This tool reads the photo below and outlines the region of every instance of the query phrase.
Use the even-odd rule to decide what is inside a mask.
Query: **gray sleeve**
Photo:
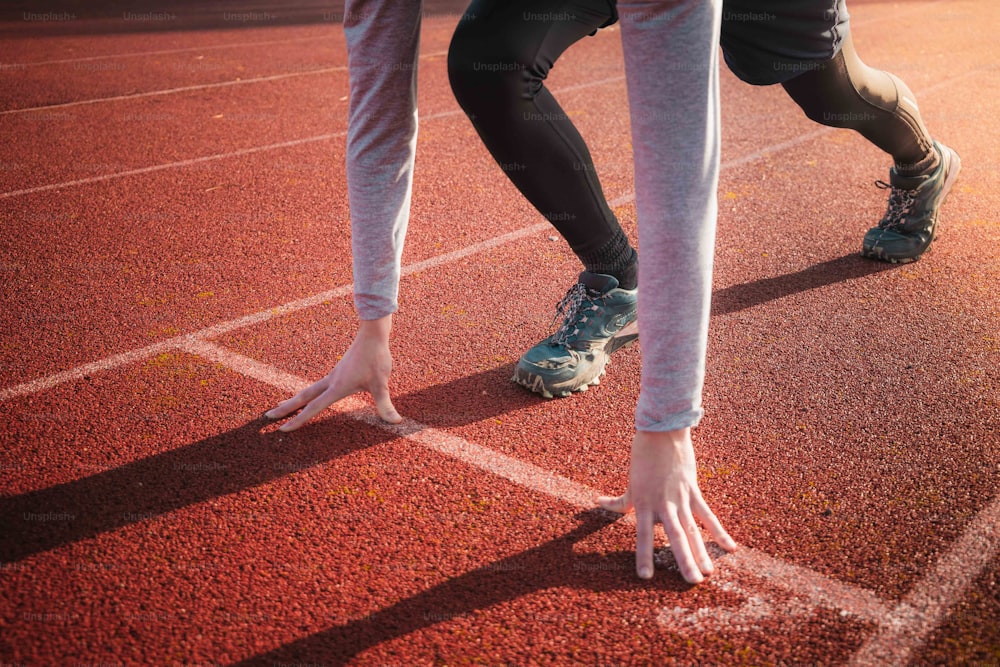
[[[422,4],[419,0],[348,0],[345,7],[344,30],[347,45],[350,95],[347,147],[347,175],[351,222],[355,306],[361,319],[369,320],[381,318],[396,311],[401,258],[409,215],[417,130],[417,62]]]
[[[701,397],[704,380],[716,222],[720,127],[719,116],[718,41],[721,18],[721,0],[621,1],[619,6],[630,108],[635,164],[635,181],[640,250],[638,319],[642,352],[641,388],[636,413],[636,429],[646,431],[665,431],[697,425],[703,413]]]

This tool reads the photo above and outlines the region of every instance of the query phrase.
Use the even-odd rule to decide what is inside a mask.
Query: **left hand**
[[[720,546],[731,552],[738,547],[705,502],[697,485],[695,456],[689,428],[666,432],[637,431],[632,445],[629,486],[622,496],[615,497],[601,496],[597,501],[602,508],[623,514],[636,509],[636,567],[639,578],[648,579],[653,575],[654,526],[658,519],[662,523],[682,576],[690,583],[699,583],[715,569],[706,549],[696,519],[700,519]]]

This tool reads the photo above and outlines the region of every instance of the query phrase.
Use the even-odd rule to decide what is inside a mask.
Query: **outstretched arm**
[[[634,147],[636,201],[640,249],[638,320],[643,359],[628,491],[620,498],[602,498],[601,506],[623,512],[634,506],[637,521],[636,566],[640,578],[653,576],[653,526],[662,520],[681,573],[689,582],[696,583],[713,570],[695,520],[701,519],[723,549],[736,546],[705,503],[697,486],[695,457],[690,432],[702,416],[701,398],[705,372],[717,208],[720,122],[719,116],[718,45],[723,0],[619,0],[619,7]]]
[[[394,0],[347,0],[344,13],[344,32],[347,45],[350,94],[347,146],[347,183],[350,203],[355,306],[361,321],[357,336],[338,364],[327,376],[265,414],[278,420],[302,408],[302,412],[280,428],[285,431],[294,430],[333,403],[355,392],[366,391],[373,395],[380,418],[394,424],[402,420],[391,403],[388,386],[392,363],[389,348],[392,314],[396,311],[402,251],[409,217],[417,128],[417,63],[422,5],[421,1],[401,2]]]

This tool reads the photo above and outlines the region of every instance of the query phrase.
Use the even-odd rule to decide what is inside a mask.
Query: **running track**
[[[869,63],[901,74],[917,94],[930,131],[960,152],[964,167],[931,252],[917,264],[893,268],[859,259],[860,236],[882,213],[886,159],[859,137],[811,124],[777,88],[753,89],[724,74],[724,165],[705,419],[697,433],[702,491],[744,550],[717,558],[718,572],[701,587],[683,585],[664,546],[651,583],[634,578],[632,526],[593,509],[596,493],[622,491],[642,346],[619,353],[601,386],[566,400],[544,402],[508,382],[513,362],[546,331],[556,302],[579,270],[565,245],[503,179],[449,94],[443,57],[462,2],[434,2],[425,20],[420,73],[421,128],[414,202],[394,344],[396,405],[408,419],[401,427],[381,426],[364,399],[350,400],[295,434],[281,434],[258,415],[330,368],[354,334],[343,158],[347,88],[343,39],[336,8],[243,6],[140,12],[67,9],[9,11],[0,25],[0,211],[3,226],[0,439],[0,661],[5,664],[970,664],[1000,663],[1000,415],[1000,312],[998,302],[1000,53],[994,35],[1000,8],[989,0],[852,2],[857,47]],[[590,142],[607,192],[630,235],[635,233],[628,127],[619,33],[610,28],[573,49],[549,81]]]

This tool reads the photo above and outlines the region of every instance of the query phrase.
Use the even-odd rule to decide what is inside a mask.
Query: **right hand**
[[[302,408],[301,412],[278,429],[284,432],[292,431],[302,426],[327,407],[346,397],[365,390],[373,396],[379,417],[386,422],[394,424],[402,422],[402,418],[393,406],[388,387],[392,366],[392,360],[389,348],[389,337],[392,315],[376,320],[362,321],[355,339],[340,360],[327,376],[265,413],[265,417],[276,420],[281,419]]]

